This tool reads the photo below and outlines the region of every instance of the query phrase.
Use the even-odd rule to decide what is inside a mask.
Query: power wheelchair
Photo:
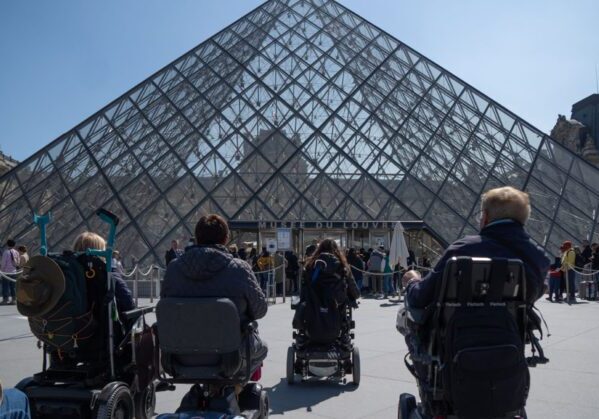
[[[527,299],[526,280],[522,261],[515,259],[500,259],[453,257],[447,263],[442,278],[437,284],[434,303],[423,309],[410,308],[406,301],[406,308],[398,313],[397,328],[405,337],[410,351],[404,360],[408,370],[416,377],[421,403],[417,404],[415,396],[407,393],[399,395],[398,419],[442,418],[483,419],[526,418],[525,406],[530,384],[528,367],[548,362],[533,331],[540,328],[539,319],[532,311],[532,305]],[[533,357],[525,358],[525,343],[532,344]]]
[[[88,249],[82,260],[93,261],[95,270],[102,271],[95,288],[93,307],[86,316],[90,316],[86,328],[89,335],[82,337],[73,336],[75,343],[67,352],[49,344],[47,339],[40,339],[38,345],[43,351],[43,371],[22,380],[16,387],[28,396],[32,418],[85,418],[102,419],[115,418],[130,419],[134,418],[143,419],[154,417],[155,393],[159,367],[158,354],[153,331],[145,322],[145,314],[154,311],[153,307],[139,308],[117,315],[114,291],[115,287],[111,272],[111,261],[118,217],[101,208],[96,214],[110,226],[108,246],[104,251]],[[41,255],[47,256],[45,225],[50,222],[50,214],[43,216],[34,216],[34,221],[41,227]],[[65,318],[60,320],[69,321],[81,320]]]
[[[304,315],[297,312],[293,324],[295,329],[292,334],[294,340],[287,353],[286,372],[287,383],[292,386],[296,381],[296,375],[300,376],[302,381],[312,378],[341,382],[346,382],[345,376],[351,373],[353,384],[357,386],[360,382],[360,355],[358,347],[353,344],[355,323],[353,319],[353,309],[357,307],[357,303],[348,301],[339,308],[341,320],[340,327],[330,335],[325,337],[321,336],[312,327],[309,321],[303,321]],[[292,299],[292,310],[305,310],[306,303]],[[307,293],[307,298],[315,298],[311,293]]]
[[[260,384],[250,381],[256,365],[252,366],[250,340],[256,326],[253,321],[242,325],[237,307],[229,298],[161,298],[156,309],[158,334],[161,353],[161,363],[164,370],[170,377],[163,376],[162,382],[170,384],[172,390],[175,384],[194,384],[176,413],[159,415],[160,419],[201,417],[206,418],[232,418],[241,416],[248,419],[266,419],[269,414],[269,401],[267,393]]]

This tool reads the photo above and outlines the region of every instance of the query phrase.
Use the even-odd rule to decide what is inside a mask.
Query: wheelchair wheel
[[[412,412],[416,409],[417,405],[415,397],[411,394],[406,393],[402,393],[399,398],[398,413],[398,419],[408,419],[412,416]]]
[[[270,407],[268,393],[264,390],[262,390],[260,394],[260,419],[268,419]]]
[[[125,386],[118,386],[109,397],[107,401],[103,401],[99,404],[96,416],[96,419],[132,419],[135,417],[134,402],[130,390]]]
[[[154,416],[154,412],[156,403],[156,398],[155,387],[154,383],[150,383],[147,387],[140,392],[136,394],[133,399],[134,400],[135,414],[136,419],[150,419]]]
[[[290,385],[294,384],[295,376],[295,350],[293,347],[289,347],[287,353],[287,366],[286,373],[287,383]]]
[[[351,360],[352,358],[352,372],[353,384],[357,386],[360,384],[360,376],[361,372],[360,367],[360,358],[359,349],[356,347],[354,347],[352,353]]]

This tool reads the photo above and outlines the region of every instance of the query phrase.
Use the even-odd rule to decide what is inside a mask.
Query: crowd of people
[[[576,294],[578,293],[579,298],[591,299],[593,300],[597,299],[597,288],[599,284],[599,243],[591,243],[587,240],[582,240],[581,246],[573,246],[572,242],[567,240],[563,242],[559,249],[560,254],[550,266],[548,274],[548,286],[549,294],[546,299],[552,302],[560,302],[565,301],[571,304],[576,302]]]
[[[354,248],[344,249],[344,256],[360,291],[363,296],[375,298],[390,298],[400,294],[402,287],[400,279],[404,273],[411,269],[418,269],[423,272],[429,271],[431,264],[430,259],[425,254],[420,261],[420,266],[417,266],[415,253],[410,249],[407,265],[393,264],[390,260],[390,252],[382,246],[367,249],[363,248],[358,249]],[[304,253],[301,257],[292,250],[269,252],[266,247],[262,247],[259,253],[255,247],[239,247],[235,244],[230,245],[227,250],[233,257],[247,262],[254,272],[262,290],[266,294],[269,283],[274,284],[276,296],[282,295],[284,286],[286,295],[297,295],[300,289],[299,284],[299,279],[307,260],[313,255],[319,243],[307,245]],[[184,249],[180,249],[178,240],[172,240],[171,247],[165,254],[165,261],[167,266],[174,260],[180,257],[194,245],[189,245]]]

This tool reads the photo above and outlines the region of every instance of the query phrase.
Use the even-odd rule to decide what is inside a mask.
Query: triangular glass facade
[[[51,248],[65,248],[82,229],[101,229],[92,212],[102,205],[122,217],[118,246],[125,253],[147,263],[159,262],[172,237],[189,237],[200,214],[216,211],[231,220],[422,220],[446,243],[477,230],[475,216],[482,190],[509,183],[531,193],[534,212],[528,228],[537,242],[553,252],[563,239],[598,239],[599,171],[472,87],[417,52],[332,0],[270,0],[143,82],[0,178],[0,238],[14,237],[20,242],[36,244],[38,232],[32,224],[32,213],[52,211],[54,220],[48,229]]]

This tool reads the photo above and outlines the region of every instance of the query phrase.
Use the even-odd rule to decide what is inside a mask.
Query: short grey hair
[[[481,204],[481,210],[487,213],[489,222],[506,218],[513,219],[524,225],[529,218],[531,210],[530,202],[528,194],[510,186],[506,186],[489,190],[483,194]]]

